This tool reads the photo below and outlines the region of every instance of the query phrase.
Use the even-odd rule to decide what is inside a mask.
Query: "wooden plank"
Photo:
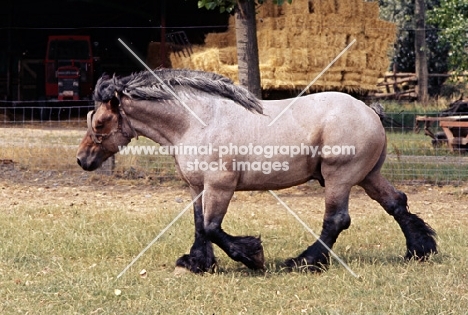
[[[453,121],[468,120],[468,115],[462,115],[458,116],[452,116],[438,117],[420,116],[416,116],[416,121],[420,121],[422,122],[426,121],[431,122],[438,121],[442,123],[444,121],[448,121],[446,122]]]
[[[415,76],[415,73],[388,73],[383,76],[389,78],[394,77],[400,77]]]
[[[376,85],[378,86],[386,86],[390,85],[399,84],[407,82],[417,81],[417,77],[410,77],[408,78],[397,80],[393,82],[381,82]]]
[[[443,127],[452,127],[459,128],[468,127],[468,121],[440,121],[440,126]]]

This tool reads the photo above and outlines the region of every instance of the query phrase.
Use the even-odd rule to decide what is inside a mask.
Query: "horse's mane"
[[[139,100],[161,100],[174,99],[173,94],[167,88],[167,86],[174,91],[178,87],[187,87],[213,95],[216,95],[230,99],[251,111],[262,113],[263,109],[260,101],[251,93],[246,89],[241,86],[236,85],[228,78],[215,73],[191,70],[167,69],[160,69],[153,72],[147,71],[140,72],[122,78],[114,76],[103,75],[97,82],[94,93],[94,101],[107,101],[113,98],[116,92],[120,95],[125,95],[131,98]],[[163,85],[154,75],[158,76],[164,83]]]

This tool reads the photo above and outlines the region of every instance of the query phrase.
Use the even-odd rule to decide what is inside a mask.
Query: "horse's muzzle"
[[[77,158],[77,162],[78,164],[83,170],[88,171],[93,171],[99,168],[100,164],[96,161],[95,160],[90,163],[85,161],[86,160],[81,160],[78,156]]]

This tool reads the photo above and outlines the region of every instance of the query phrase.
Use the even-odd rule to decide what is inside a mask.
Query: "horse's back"
[[[272,119],[276,117],[281,111],[289,106],[288,110],[274,123],[279,125],[284,124],[295,124],[300,128],[306,128],[322,134],[328,132],[330,141],[333,137],[342,138],[348,138],[353,135],[357,135],[367,138],[366,134],[371,137],[375,136],[381,140],[385,138],[384,130],[379,117],[373,110],[362,102],[347,94],[339,92],[321,92],[298,98],[264,102],[264,112]]]

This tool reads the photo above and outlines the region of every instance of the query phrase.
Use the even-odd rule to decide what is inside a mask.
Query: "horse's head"
[[[130,124],[121,106],[118,98],[114,95],[110,100],[97,103],[96,110],[90,111],[87,116],[87,132],[79,146],[77,154],[77,163],[85,170],[92,171],[98,168],[107,159],[119,151],[119,147],[125,146],[130,142],[132,138],[138,136]]]

